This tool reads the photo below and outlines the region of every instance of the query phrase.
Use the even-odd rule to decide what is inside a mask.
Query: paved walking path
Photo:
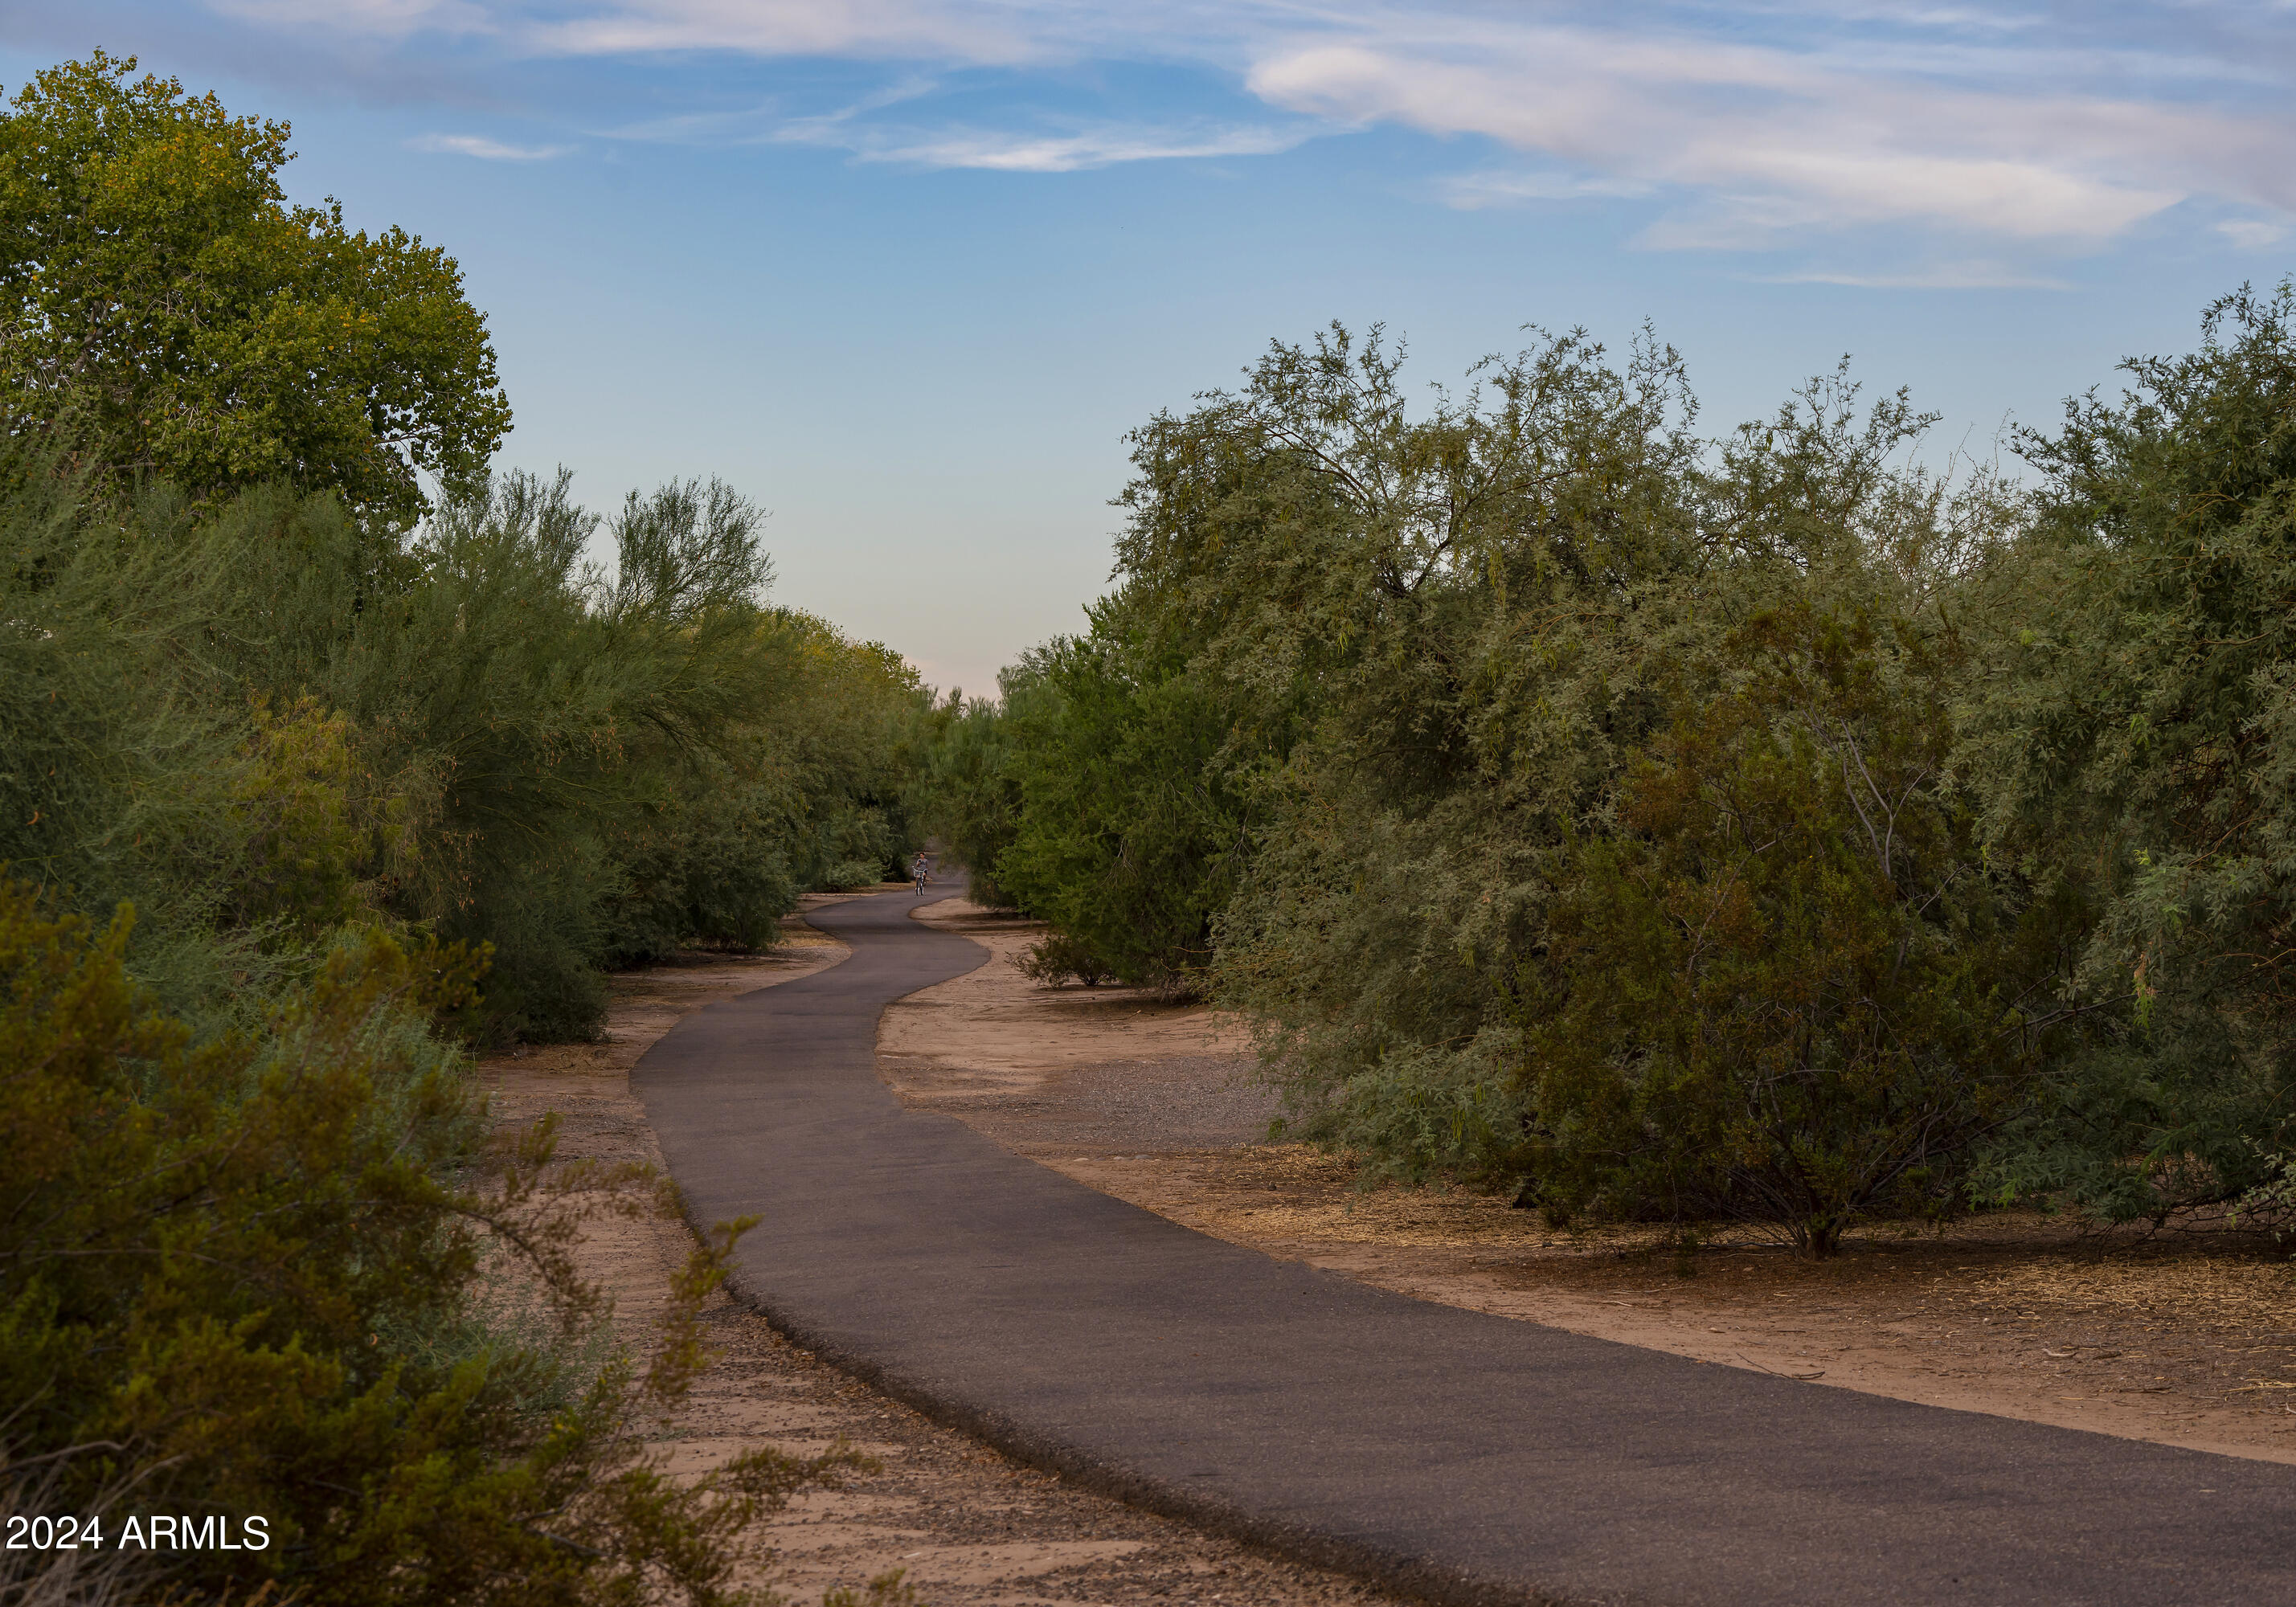
[[[799,1341],[943,1419],[1128,1499],[1449,1602],[1715,1604],[2296,1604],[2296,1469],[1912,1404],[1789,1381],[1414,1300],[1205,1237],[1005,1152],[948,1116],[904,1109],[875,1074],[874,1029],[886,1003],[980,964],[979,946],[906,918],[917,901],[906,891],[832,905],[809,917],[854,948],[838,966],[689,1015],[640,1061],[634,1080],[697,1222],[758,1216],[738,1256],[737,1288]]]

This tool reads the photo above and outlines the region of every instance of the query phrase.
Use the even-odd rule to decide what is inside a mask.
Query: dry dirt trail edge
[[[945,1114],[904,1108],[876,1074],[876,1023],[887,1003],[981,964],[977,944],[906,918],[919,901],[906,890],[825,906],[808,918],[852,948],[841,964],[687,1015],[640,1060],[632,1078],[696,1226],[757,1215],[736,1258],[735,1291],[799,1343],[900,1398],[1025,1459],[1144,1506],[1444,1603],[1785,1603],[2177,1604],[2296,1603],[2296,1468],[1840,1391],[1413,1300],[1203,1236],[1009,1152]]]

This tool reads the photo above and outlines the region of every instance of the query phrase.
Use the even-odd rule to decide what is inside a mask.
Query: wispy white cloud
[[[731,145],[781,143],[835,143],[827,138],[805,138],[802,130],[825,130],[838,125],[856,123],[873,113],[931,94],[940,85],[938,78],[910,74],[829,112],[800,116],[774,99],[750,105],[678,113],[624,125],[611,131],[611,137],[650,142],[705,145]]]
[[[1867,272],[1816,269],[1795,273],[1760,276],[1763,283],[1794,284],[1825,284],[1869,289],[1924,289],[1957,291],[2005,288],[2062,290],[2070,287],[2067,281],[1997,263],[1963,262]]]
[[[2204,188],[2261,205],[2296,210],[2296,174],[2269,159],[2296,152],[2288,132],[2258,121],[2178,107],[2069,96],[2002,97],[1824,72],[1775,49],[1718,48],[1558,29],[1516,40],[1512,59],[1456,60],[1394,39],[1320,45],[1266,60],[1251,71],[1251,88],[1277,106],[1356,123],[1400,122],[1443,135],[1478,135],[1613,179],[1669,187],[1704,198],[1694,210],[1654,227],[1646,243],[1664,247],[1755,246],[1789,234],[1882,223],[1921,223],[2013,240],[2095,245]]]
[[[404,39],[418,33],[490,34],[503,31],[503,8],[482,0],[209,0],[209,9],[219,14],[263,24],[293,28],[300,31],[330,31],[368,38]]]
[[[2288,225],[2261,219],[2245,218],[2218,221],[2215,225],[2216,231],[2234,245],[2243,250],[2265,250],[2276,245],[2289,236],[2291,230]]]
[[[1174,61],[1231,76],[1285,121],[1167,126],[1156,116],[1051,129],[1034,117],[882,119],[849,111],[824,120],[750,114],[744,138],[831,145],[873,160],[1054,173],[1126,161],[1280,152],[1322,128],[1394,126],[1496,144],[1521,164],[1474,152],[1468,172],[1437,184],[1439,199],[1463,209],[1615,195],[1646,198],[1660,209],[1637,239],[1651,250],[1774,249],[1850,231],[1914,230],[1948,254],[2054,256],[2102,250],[2180,202],[2249,215],[2223,236],[2242,244],[2296,219],[2296,46],[2284,38],[2287,8],[2234,0],[2185,0],[2174,12],[2121,0],[2080,8],[1915,0],[1646,0],[1627,11],[1576,0],[1524,0],[1505,8],[1464,0],[211,0],[239,15],[365,33],[488,32],[512,53],[600,57],[705,52],[898,62],[906,74],[1049,68],[1119,60]]]
[[[758,54],[888,57],[982,65],[1018,63],[1042,58],[1055,47],[1032,7],[917,0],[621,0],[576,16],[530,20],[523,35],[532,47],[554,53],[589,55],[677,51],[734,51]]]
[[[1644,198],[1654,193],[1653,185],[1638,180],[1546,170],[1488,169],[1447,176],[1438,182],[1438,192],[1447,205],[1464,211],[1535,202],[1598,199]]]
[[[927,130],[877,127],[844,122],[808,120],[790,125],[776,135],[781,141],[824,145],[849,151],[865,160],[942,168],[969,168],[1021,173],[1064,173],[1129,162],[1265,155],[1292,148],[1313,135],[1314,128],[1249,127],[1163,128],[1129,125],[1087,127],[1057,134],[965,128]]]
[[[1265,155],[1289,150],[1324,131],[1321,125],[1289,119],[1283,126],[1187,121],[1170,123],[1037,118],[1031,127],[931,125],[881,118],[878,113],[929,98],[943,85],[936,77],[911,75],[825,113],[798,115],[775,102],[652,119],[614,130],[615,138],[712,145],[775,143],[808,145],[846,152],[865,161],[940,168],[966,168],[1026,173],[1065,173],[1129,162]]]
[[[443,134],[430,134],[408,140],[407,148],[425,153],[458,155],[489,160],[523,162],[546,160],[567,153],[570,147],[562,145],[518,145],[478,135]]]
[[[1883,23],[1907,28],[2007,34],[2030,32],[2044,26],[2046,19],[2034,11],[2018,12],[2005,6],[1997,9],[1896,3],[1892,0],[1815,0],[1795,4],[1784,0],[1757,1],[1730,8],[1742,14],[1781,14],[1800,18],[1816,18],[1841,22]]]

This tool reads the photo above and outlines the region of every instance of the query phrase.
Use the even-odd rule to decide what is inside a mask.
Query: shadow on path
[[[688,1015],[640,1061],[632,1078],[697,1224],[758,1215],[737,1256],[736,1290],[800,1343],[937,1417],[1123,1498],[1447,1603],[2163,1604],[2296,1603],[2296,1469],[1830,1390],[1411,1300],[1198,1234],[1009,1152],[948,1116],[902,1107],[875,1073],[876,1019],[890,1000],[975,968],[986,956],[970,940],[910,920],[907,891],[838,903],[808,917],[853,947],[836,967]]]

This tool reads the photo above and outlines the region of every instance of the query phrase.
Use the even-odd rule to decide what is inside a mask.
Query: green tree
[[[281,197],[285,127],[242,119],[102,55],[44,74],[0,123],[0,1490],[11,1510],[144,1511],[272,1518],[274,1545],[260,1553],[51,1554],[0,1552],[0,1598],[234,1599],[273,1584],[309,1603],[727,1603],[749,1518],[854,1458],[750,1455],[702,1480],[670,1476],[652,1433],[704,1361],[698,1318],[739,1225],[701,1250],[678,1279],[650,1364],[620,1351],[568,1252],[586,1210],[668,1208],[644,1168],[557,1166],[546,1126],[497,1146],[458,1037],[590,1032],[603,1000],[599,967],[697,939],[763,944],[801,886],[898,858],[924,694],[897,655],[766,603],[759,512],[721,483],[679,482],[624,504],[610,571],[585,557],[599,523],[555,480],[483,472],[506,421],[483,335],[446,258],[396,233],[371,240]],[[424,471],[445,490],[415,536]]]
[[[801,890],[872,886],[893,875],[918,840],[909,818],[911,781],[922,752],[930,701],[911,666],[880,644],[853,643],[828,623],[795,611],[767,608],[758,619],[749,645],[748,703],[708,746],[688,745],[660,767],[656,789],[608,826],[608,843],[623,881],[607,912],[605,959],[612,965],[654,958],[694,939],[750,948],[769,945]]]
[[[951,859],[969,871],[969,898],[990,907],[1014,908],[1014,896],[995,879],[996,863],[1017,832],[1023,806],[1012,718],[1019,690],[1013,670],[1000,676],[1000,699],[964,699],[958,691],[931,714],[931,735],[917,782],[917,816]]]
[[[976,788],[1000,881],[1058,926],[1110,946],[1169,925],[1166,910],[1206,911],[1219,996],[1252,1017],[1300,1135],[1356,1152],[1377,1171],[1514,1183],[1531,1164],[1546,1103],[1587,1086],[1540,1032],[1563,996],[1592,1012],[1598,992],[1560,981],[1556,918],[1618,963],[1618,984],[1662,993],[1677,967],[1658,947],[1635,951],[1575,903],[1601,854],[1677,853],[1705,865],[1719,851],[1690,810],[1655,837],[1627,824],[1647,802],[1634,787],[1683,723],[1718,720],[1783,660],[1751,622],[1823,615],[1919,623],[1923,640],[1957,611],[1966,572],[2010,528],[2017,500],[1985,475],[1951,480],[1908,467],[1902,456],[1930,423],[1900,393],[1867,406],[1844,374],[1821,377],[1775,417],[1705,443],[1675,354],[1646,337],[1619,364],[1578,333],[1477,366],[1464,388],[1413,404],[1396,349],[1335,328],[1307,347],[1275,345],[1239,389],[1138,431],[1119,592],[1083,641],[1053,644],[1009,673],[996,770],[1006,791]],[[1562,1209],[1641,1214],[1660,1207],[1652,1172],[1546,1151],[1540,1185]],[[1964,1176],[1969,1144],[2007,1118],[2002,1097],[1970,1122],[1943,1124],[1908,1168],[1936,1190]],[[1958,668],[1931,676],[1914,709],[1938,789]],[[1891,1189],[1868,1180],[1796,1218],[1816,1248]],[[1210,799],[1193,855],[1139,856],[1136,841],[1187,842],[1143,801]],[[1895,626],[1857,634],[1840,677],[1881,675],[1902,656]],[[1751,717],[1698,750],[1707,768],[1753,763]],[[1858,893],[1878,931],[1898,898],[1843,872],[1806,898]],[[1695,1209],[1749,1209],[1750,1193],[1705,1173]],[[1964,889],[1954,865],[1960,916],[1994,920],[1997,888]],[[1874,1106],[1838,1109],[1841,1134],[1860,1128],[1912,1085],[1901,1078]],[[1919,1062],[1932,1089],[1959,1076],[1944,1048]],[[1817,862],[1759,862],[1782,888]],[[1935,977],[1904,981],[1905,999],[1942,997]],[[1127,889],[1126,855],[1159,873]],[[1531,982],[1550,988],[1543,1012],[1522,1004]]]
[[[382,908],[450,937],[495,947],[488,1004],[501,1029],[548,1038],[592,1032],[604,1004],[599,964],[611,955],[616,902],[629,890],[631,832],[670,806],[696,769],[746,764],[743,726],[790,701],[760,605],[769,573],[756,508],[722,485],[674,484],[626,504],[611,526],[620,560],[611,585],[586,571],[585,551],[600,521],[575,502],[563,472],[553,480],[507,474],[447,499],[406,555],[406,575],[392,594],[371,601],[363,583],[361,534],[330,500],[268,490],[244,496],[190,537],[218,578],[207,588],[214,651],[236,693],[307,693],[351,717],[366,767],[389,778],[413,824],[414,844],[377,886]],[[742,900],[742,930],[758,932],[771,919]],[[767,896],[780,898],[786,881],[761,865]]]
[[[1193,672],[1249,698],[1237,784],[1249,787],[1257,828],[1236,895],[1221,915],[1216,972],[1223,997],[1252,1015],[1301,1135],[1345,1145],[1401,1174],[1503,1171],[1517,1147],[1511,1078],[1520,1037],[1505,1006],[1512,956],[1537,933],[1544,858],[1573,829],[1603,818],[1620,768],[1665,713],[1654,670],[1693,651],[1699,627],[1676,601],[1705,560],[1693,515],[1692,408],[1674,353],[1644,340],[1620,365],[1576,333],[1477,366],[1463,389],[1413,404],[1398,349],[1335,329],[1306,347],[1275,345],[1242,389],[1142,430],[1120,555],[1128,580],[1198,639]]]
[[[1109,976],[1182,995],[1203,988],[1212,955],[1213,922],[1233,896],[1250,842],[1249,800],[1234,781],[1241,767],[1232,749],[1244,705],[1231,693],[1193,671],[1116,599],[1095,608],[1091,635],[1056,641],[1030,653],[1004,680],[1010,742],[1007,773],[1018,796],[1014,830],[992,863],[993,881],[1024,910],[1049,921],[1057,936],[1037,953],[1046,975]]]
[[[2000,628],[1965,766],[1988,799],[1997,850],[2082,881],[2100,907],[2079,984],[2095,1023],[2088,1049],[2062,1066],[2054,1095],[2000,1152],[1991,1180],[2004,1193],[2065,1193],[2113,1220],[2149,1218],[2234,1200],[2271,1176],[2271,1155],[2290,1146],[2296,1084],[2296,284],[2266,296],[2244,291],[2210,307],[2197,352],[2128,362],[2132,387],[2117,401],[2077,398],[2056,434],[2028,434],[2022,451],[2046,476],[2033,533],[1993,569]]]
[[[287,124],[229,114],[214,95],[189,96],[175,78],[131,78],[136,62],[100,53],[38,73],[0,118],[0,428],[55,438],[111,475],[158,475],[201,496],[283,477],[306,488],[335,488],[362,515],[394,529],[409,526],[427,507],[418,473],[464,484],[482,471],[511,422],[481,316],[465,299],[455,262],[396,227],[373,234],[346,228],[340,208],[290,205],[279,177],[290,157]]]
[[[2062,1021],[2062,901],[2023,899],[1983,865],[1971,804],[1948,772],[1960,650],[1951,634],[1877,614],[1871,603],[1824,610],[1800,600],[1749,619],[1726,645],[1746,671],[1737,690],[1686,710],[1628,773],[1616,832],[1578,844],[1548,911],[1543,945],[1522,966],[1527,1201],[1562,1218],[1582,1213],[1689,1222],[1735,1217],[1783,1229],[1805,1254],[1830,1257],[1845,1228],[1862,1218],[1949,1213],[1961,1208],[1974,1146],[2023,1108]]]

